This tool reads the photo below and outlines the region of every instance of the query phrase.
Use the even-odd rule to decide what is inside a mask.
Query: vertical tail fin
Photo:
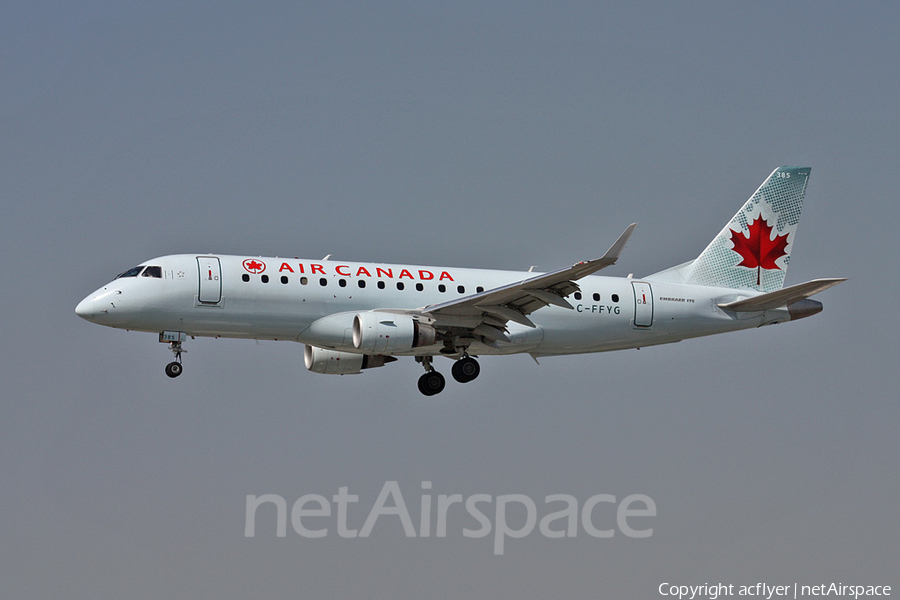
[[[694,261],[652,275],[647,279],[684,281],[689,283],[734,288],[745,288],[768,292],[782,289],[811,169],[807,167],[780,167],[772,173],[706,248]]]

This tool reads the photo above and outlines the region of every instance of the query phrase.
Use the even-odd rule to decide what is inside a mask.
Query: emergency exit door
[[[221,300],[222,293],[220,260],[216,257],[197,257],[199,273],[199,288],[198,299],[200,303],[207,304],[218,304]]]
[[[653,318],[653,302],[652,291],[649,283],[643,282],[632,282],[634,293],[635,302],[634,323],[635,327],[651,327]]]

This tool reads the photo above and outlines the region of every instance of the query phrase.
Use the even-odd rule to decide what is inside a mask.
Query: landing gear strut
[[[170,343],[170,350],[175,354],[175,360],[166,365],[165,369],[166,375],[172,378],[178,377],[183,372],[183,368],[181,356],[187,350],[183,350],[181,341],[174,341]]]
[[[418,388],[421,393],[427,396],[431,396],[440,393],[445,388],[445,379],[443,375],[435,370],[432,364],[432,356],[424,356],[419,359],[426,371],[418,380]]]

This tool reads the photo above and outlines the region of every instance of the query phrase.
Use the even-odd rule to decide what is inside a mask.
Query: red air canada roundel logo
[[[253,259],[248,259],[243,261],[243,266],[248,273],[257,274],[265,271],[266,266],[265,263],[259,260]]]

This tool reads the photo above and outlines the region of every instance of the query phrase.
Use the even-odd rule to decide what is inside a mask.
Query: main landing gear
[[[421,393],[427,396],[433,396],[443,391],[446,381],[443,375],[434,369],[431,356],[416,357],[427,371],[418,380],[418,388]],[[464,354],[462,358],[456,361],[451,369],[451,373],[456,382],[466,383],[475,379],[480,374],[480,366],[475,359]]]
[[[182,342],[178,341],[170,342],[170,350],[175,354],[175,360],[167,364],[165,368],[166,375],[172,378],[178,377],[183,371],[183,366],[181,360],[181,355],[187,351],[182,349]]]
[[[427,396],[431,396],[440,393],[445,388],[445,379],[443,375],[436,371],[432,370],[427,372],[420,377],[418,381],[418,388],[421,393]]]
[[[480,364],[474,359],[466,355],[454,363],[451,369],[451,374],[456,381],[462,383],[467,383],[477,378],[480,372]]]
[[[419,390],[423,395],[430,396],[440,393],[445,388],[445,379],[443,375],[435,370],[432,364],[432,356],[417,357],[417,361],[421,363],[426,371],[418,380],[417,384]]]

